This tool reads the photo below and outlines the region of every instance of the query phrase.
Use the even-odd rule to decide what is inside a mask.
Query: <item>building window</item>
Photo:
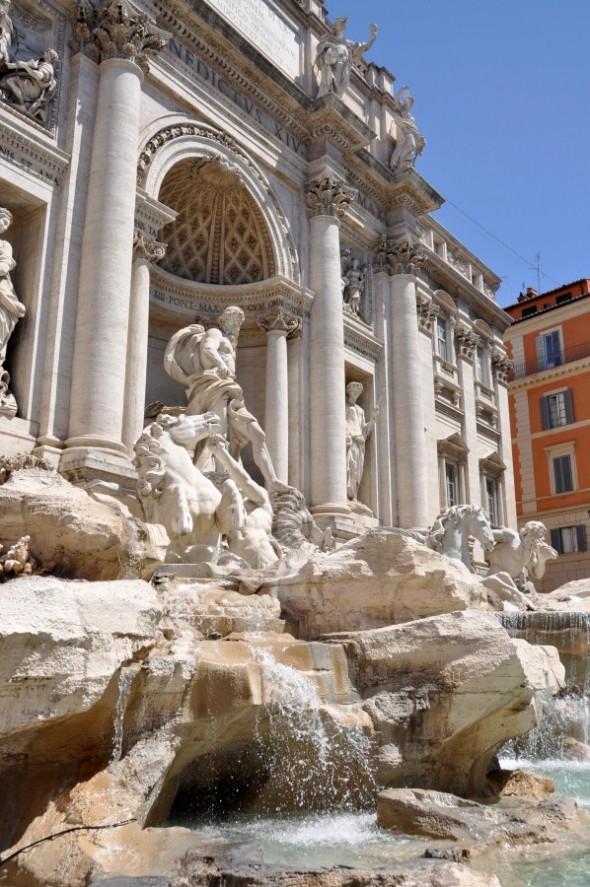
[[[574,479],[572,467],[572,456],[569,454],[553,457],[552,462],[554,485],[554,490],[556,494],[570,492],[574,490]]]
[[[498,504],[499,500],[498,493],[498,482],[495,478],[485,477],[485,509],[491,524],[497,526],[499,523],[499,513]]]
[[[537,356],[537,367],[538,371],[554,368],[563,364],[563,350],[561,340],[561,331],[558,329],[538,336],[536,340]]]
[[[571,389],[564,389],[564,390],[546,395],[541,398],[541,411],[542,425],[543,429],[555,428],[569,424],[574,421],[572,394]]]
[[[522,318],[525,318],[533,315],[537,313],[537,307],[538,306],[534,305],[532,306],[528,306],[522,310],[522,315],[521,313]]]
[[[579,525],[559,528],[551,530],[551,546],[556,549],[559,554],[566,554],[576,552],[582,552],[587,550],[586,525]]]
[[[490,359],[489,349],[481,346],[476,349],[478,376],[479,381],[484,387],[491,388]]]
[[[564,304],[572,301],[572,292],[567,292],[556,297],[556,305]]]
[[[444,465],[445,475],[446,508],[450,508],[459,504],[459,485],[458,466],[454,463],[446,461]]]
[[[450,362],[450,353],[448,333],[448,327],[446,319],[441,318],[437,318],[436,331],[436,351],[442,360],[448,363]]]

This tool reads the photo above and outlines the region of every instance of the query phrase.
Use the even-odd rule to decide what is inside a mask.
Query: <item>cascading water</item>
[[[371,765],[371,742],[359,726],[344,725],[323,710],[320,694],[314,681],[299,671],[278,661],[268,649],[253,648],[253,658],[262,665],[263,695],[267,701],[258,714],[257,735],[264,752],[272,786],[273,810],[334,809],[349,809],[367,806],[371,802],[375,786]],[[271,741],[263,741],[266,734]]]
[[[511,612],[498,614],[501,622],[511,636],[526,639],[529,643],[557,646],[566,671],[566,688],[557,696],[543,699],[542,717],[539,725],[524,737],[509,743],[500,751],[500,764],[505,769],[524,769],[548,776],[555,781],[556,794],[572,798],[582,806],[590,809],[590,671],[588,658],[590,649],[590,614],[578,612]],[[567,857],[544,861],[530,860],[514,865],[513,871],[525,884],[546,887],[586,887],[590,881],[590,850],[585,850],[568,853]]]

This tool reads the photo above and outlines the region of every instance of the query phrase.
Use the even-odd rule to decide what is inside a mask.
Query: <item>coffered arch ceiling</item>
[[[167,271],[184,279],[208,284],[237,285],[262,281],[277,274],[271,238],[262,213],[250,191],[246,188],[239,166],[220,155],[180,160],[165,176],[159,194],[159,201],[178,212],[177,219],[163,230],[161,239],[168,244],[166,256],[160,265]]]

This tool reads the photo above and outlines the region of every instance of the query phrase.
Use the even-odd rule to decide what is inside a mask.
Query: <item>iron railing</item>
[[[510,381],[524,378],[524,377],[570,363],[590,356],[590,342],[585,342],[577,345],[555,351],[551,357],[537,357],[527,361],[514,364],[509,376]]]

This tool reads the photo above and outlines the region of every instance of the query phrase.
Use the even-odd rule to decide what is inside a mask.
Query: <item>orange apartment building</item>
[[[548,563],[545,578],[536,584],[538,591],[550,591],[569,581],[590,576],[590,554],[588,547],[590,520],[590,279],[581,279],[545,293],[529,289],[519,297],[518,302],[505,309],[514,321],[504,334],[508,352],[514,364],[509,390],[517,511],[519,527],[531,520],[541,520],[551,533],[551,545],[560,553],[556,561]]]

